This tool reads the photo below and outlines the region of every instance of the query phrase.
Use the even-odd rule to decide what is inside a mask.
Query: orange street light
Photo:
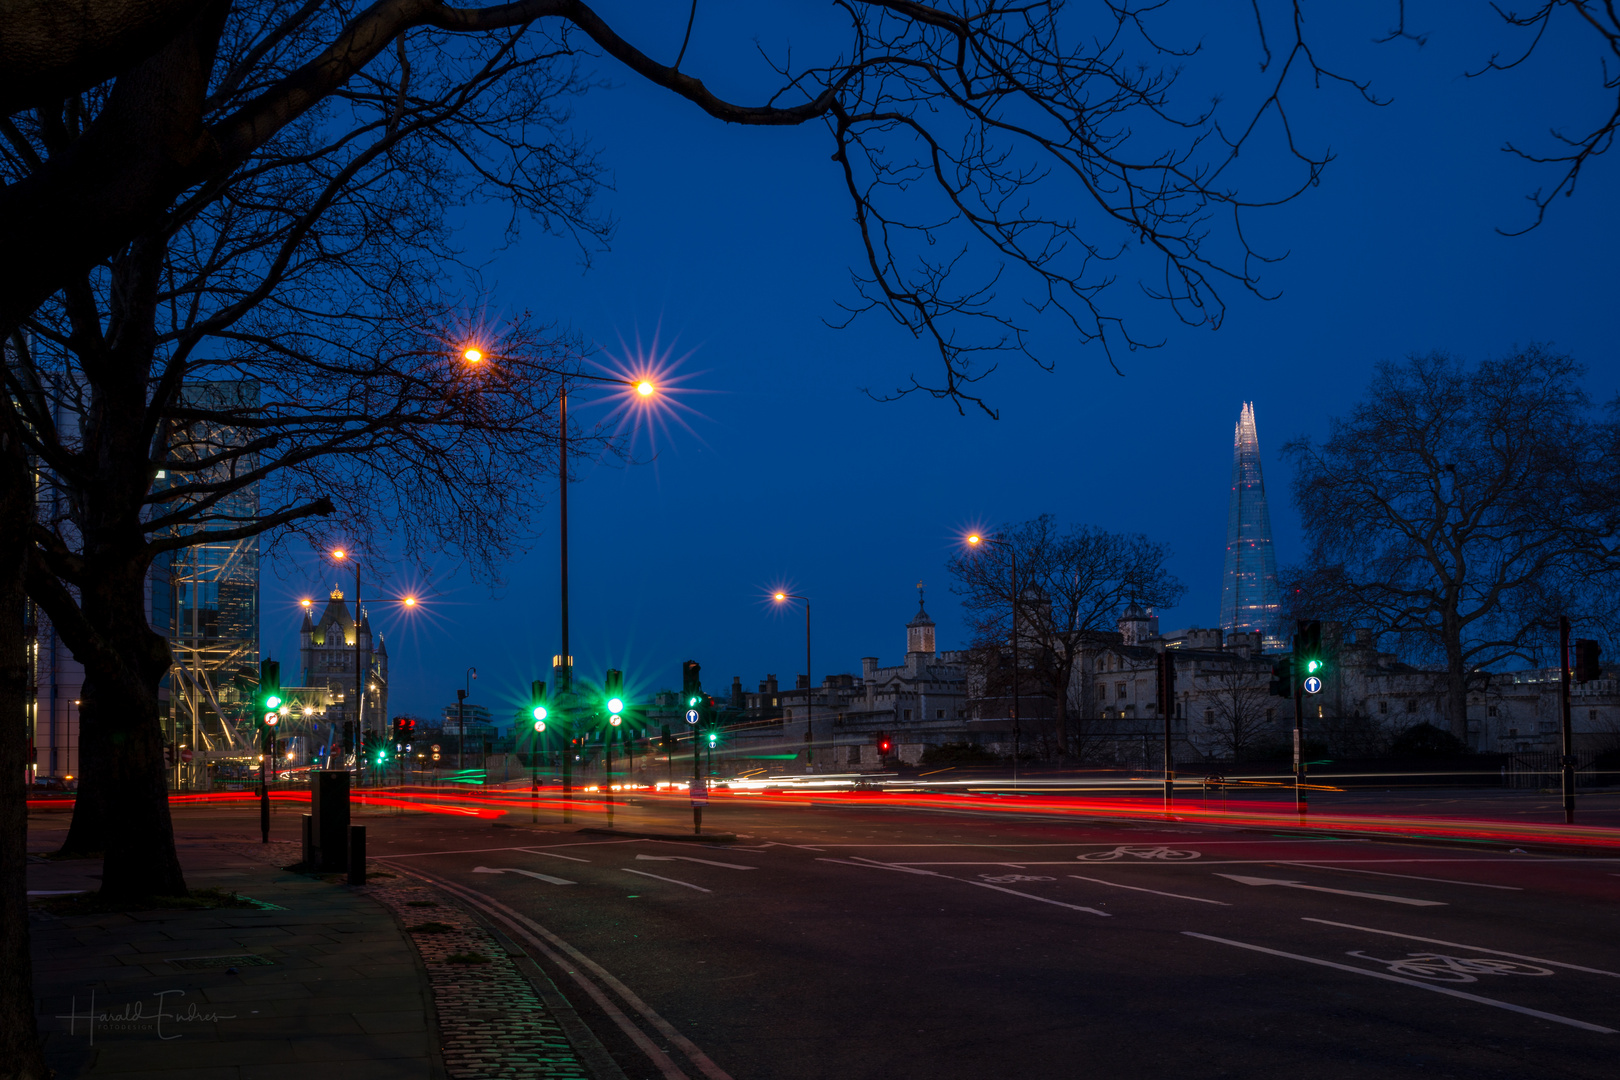
[[[470,346],[464,350],[463,357],[469,363],[474,364],[478,364],[484,359],[484,355],[480,349],[475,346]]]
[[[966,537],[966,541],[969,545],[976,546],[983,542],[984,538],[977,534],[970,534]]]
[[[635,385],[635,389],[638,394],[643,397],[648,397],[654,394],[657,388],[652,382],[644,379],[640,381]]]
[[[310,598],[304,598],[300,600],[301,606],[306,609],[310,609],[314,601]]]
[[[346,552],[342,549],[334,549],[331,553],[334,559],[341,560],[346,557]]]
[[[416,597],[412,596],[407,596],[403,598],[404,607],[415,607],[418,601]]]

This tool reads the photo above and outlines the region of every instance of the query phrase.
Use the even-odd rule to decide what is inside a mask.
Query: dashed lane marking
[[[680,885],[700,892],[712,893],[712,890],[687,882],[629,868],[620,868],[625,872]]]
[[[1376,971],[1191,931],[1182,931],[1184,935],[1264,954],[1285,958],[1372,978],[1397,983],[1566,1025],[1598,1033],[1611,1034],[1620,1033],[1613,1029],[1579,1020],[1530,1008],[1380,971]]]
[[[1412,906],[1428,907],[1433,906],[1448,906],[1445,902],[1433,901],[1390,895],[1338,889],[1311,885],[1301,882],[1284,879],[1263,878],[1229,874],[1216,874],[1218,876],[1251,886],[1276,886],[1369,899]]]
[[[1513,891],[1525,891],[1520,887],[1411,875],[1361,869],[1345,866],[1320,865],[1300,862],[1288,862],[1281,864],[1306,868],[1326,870],[1342,870],[1346,872],[1406,879],[1459,885],[1491,889]]]
[[[1150,893],[1157,895],[1223,906],[1233,906],[1227,902],[1204,898],[1172,893],[1093,878],[1070,874],[1069,877],[1077,879],[1129,890]]]
[[[719,867],[741,870],[753,870],[758,868],[745,865],[711,860],[687,856],[660,856],[645,854],[637,854],[637,860],[656,861],[683,861]]]
[[[1620,978],[1620,972],[1608,971],[1495,949],[1452,942],[1443,940],[1316,918],[1302,916],[1302,920],[1321,924],[1410,940],[1479,952],[1588,973]]]
[[[1095,908],[1073,904],[1037,895],[1006,888],[1000,885],[960,878],[927,870],[920,870],[863,859],[857,856],[855,861],[826,858],[817,859],[821,861],[934,877],[993,890],[1057,906],[1105,917],[1112,916]]]
[[[472,873],[489,874],[516,874],[532,878],[556,885],[573,885],[577,882],[533,871],[515,868],[493,868],[478,866],[473,869]]]
[[[555,852],[548,851],[530,848],[518,849],[529,853],[578,862],[589,863],[591,860],[575,856],[565,855]]]

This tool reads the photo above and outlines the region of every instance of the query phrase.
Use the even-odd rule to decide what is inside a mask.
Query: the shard
[[[1264,649],[1271,651],[1284,648],[1279,624],[1280,598],[1270,520],[1263,481],[1260,453],[1252,403],[1244,403],[1236,426],[1220,625],[1225,633],[1261,631]]]

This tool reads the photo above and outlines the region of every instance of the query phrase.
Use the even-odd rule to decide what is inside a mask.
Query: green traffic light
[[[1313,659],[1308,661],[1306,666],[1308,673],[1314,673],[1324,666],[1320,660]]]
[[[265,704],[267,709],[277,709],[282,703],[282,699],[273,693],[267,696]]]
[[[699,704],[699,700],[696,696],[688,698],[688,707],[694,707]]]
[[[607,707],[610,713],[618,714],[623,712],[624,706],[623,700],[617,697],[612,697],[607,703]]]
[[[545,706],[536,706],[533,710],[533,716],[536,721],[543,721],[549,716],[548,711]],[[543,730],[543,725],[542,723],[536,730]]]

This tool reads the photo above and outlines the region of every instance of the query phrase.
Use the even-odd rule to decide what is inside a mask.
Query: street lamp
[[[557,696],[555,700],[559,709],[567,709],[567,695],[571,694],[571,658],[569,637],[568,546],[568,408],[570,380],[582,380],[620,386],[629,390],[635,398],[647,403],[657,396],[659,388],[650,377],[631,378],[602,376],[548,369],[561,377],[559,404],[559,509],[560,583],[559,588],[561,647],[556,666],[559,672],[555,677]],[[564,822],[571,821],[568,800],[571,789],[571,745],[570,752],[564,755],[563,772]],[[469,365],[476,365],[486,360],[486,355],[478,345],[467,345],[461,355]],[[570,715],[565,739],[572,740],[572,720]]]
[[[362,671],[362,654],[360,642],[360,625],[362,617],[361,602],[361,561],[343,548],[338,548],[331,551],[332,560],[340,563],[346,560],[353,564],[355,575],[355,694],[356,698],[355,719],[355,735],[362,747],[365,743],[363,714],[365,687]],[[357,750],[357,764],[364,759]]]
[[[1017,623],[1019,594],[1018,589],[1016,547],[1010,542],[973,533],[965,538],[970,548],[977,549],[985,545],[992,545],[1006,548],[1010,556],[1011,566],[1012,649],[1013,657],[1013,693],[1012,716],[1014,727],[1013,782],[1015,787],[1018,779],[1018,761],[1021,745],[1021,736],[1019,700],[1019,656]]]
[[[773,594],[773,600],[780,605],[794,599],[804,603],[805,615],[805,636],[807,693],[806,700],[806,742],[811,746],[807,753],[807,771],[813,771],[813,682],[811,676],[811,614],[809,597],[778,591]]]

